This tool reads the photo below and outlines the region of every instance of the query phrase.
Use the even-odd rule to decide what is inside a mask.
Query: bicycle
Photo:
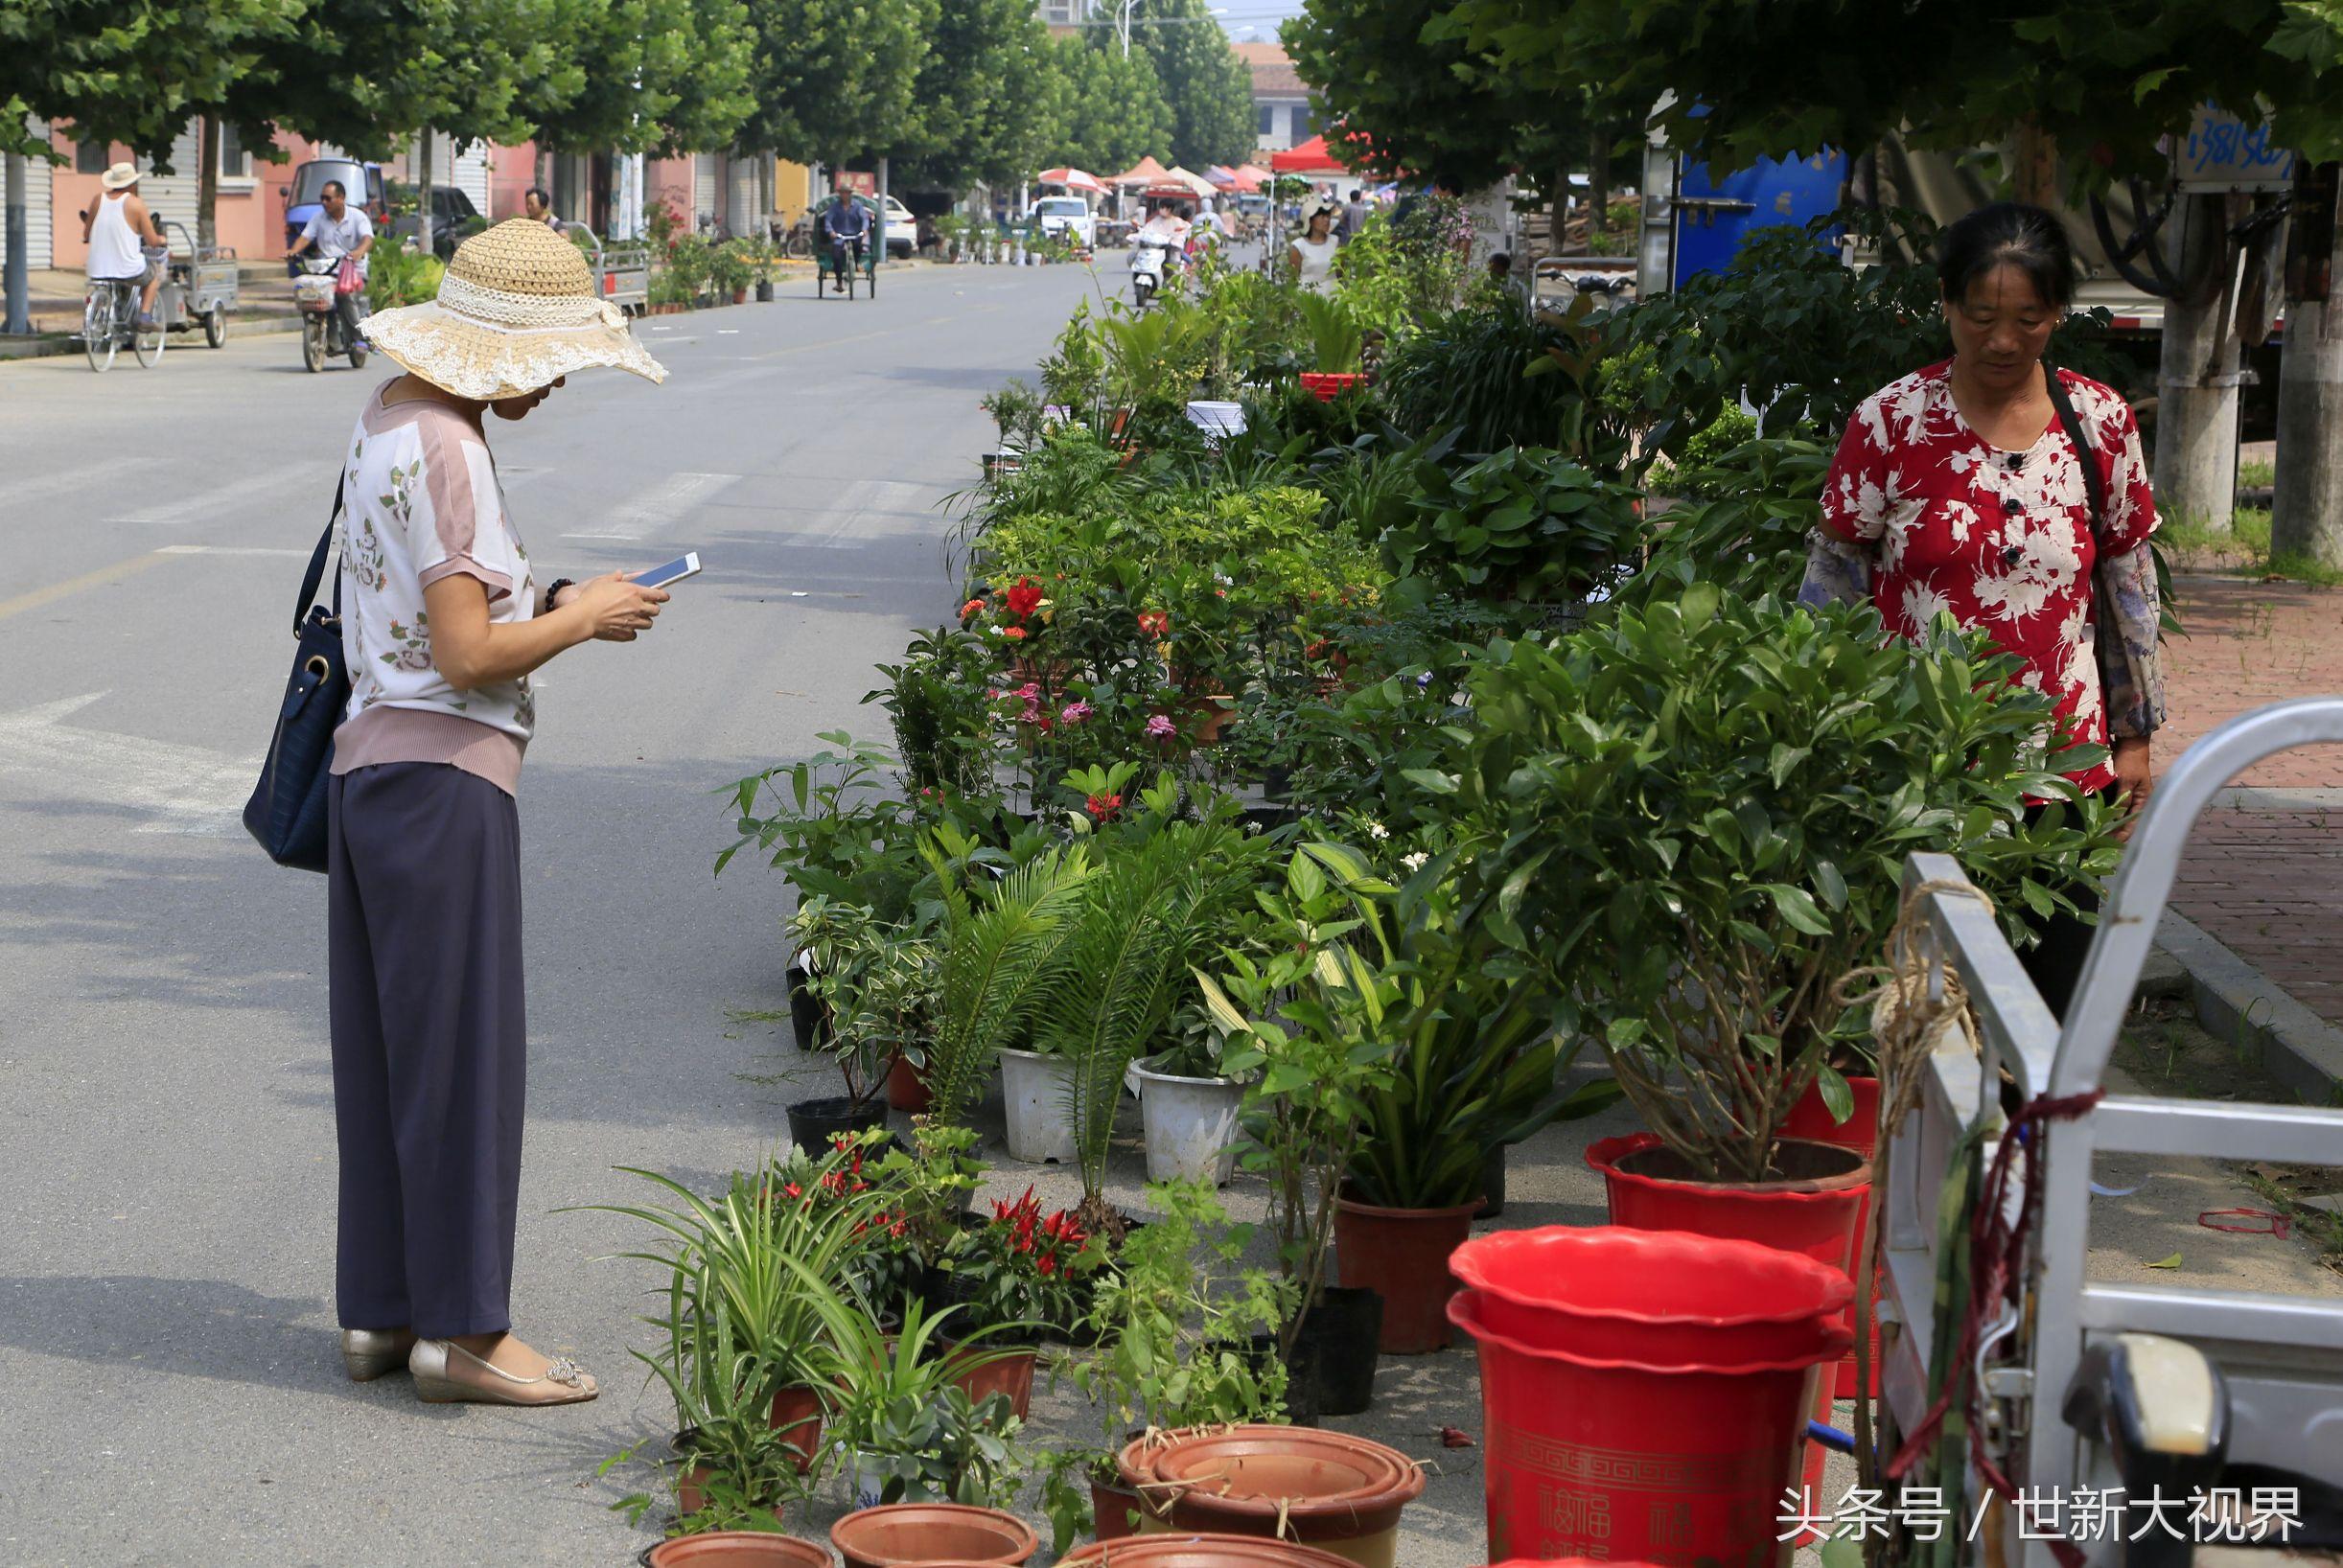
[[[144,279],[93,279],[86,298],[82,334],[87,357],[93,371],[102,374],[110,369],[121,347],[128,342],[142,367],[151,368],[161,357],[167,336],[159,319],[151,328],[139,328],[136,322],[137,304],[144,286]]]

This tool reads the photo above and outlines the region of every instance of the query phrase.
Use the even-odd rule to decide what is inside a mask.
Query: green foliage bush
[[[433,256],[386,246],[371,252],[367,295],[368,308],[379,311],[435,300],[446,265]]]
[[[1601,477],[1558,452],[1538,448],[1507,448],[1451,473],[1428,463],[1422,468],[1423,493],[1380,540],[1385,564],[1395,575],[1423,577],[1433,589],[1474,597],[1543,602],[1577,601],[1612,582],[1636,559],[1645,536],[1635,491]]]

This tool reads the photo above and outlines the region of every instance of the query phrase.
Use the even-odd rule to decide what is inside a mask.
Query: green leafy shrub
[[[1415,438],[1453,429],[1460,450],[1488,453],[1511,445],[1553,447],[1593,459],[1589,441],[1599,434],[1603,410],[1587,396],[1592,369],[1599,358],[1601,333],[1588,301],[1560,325],[1532,322],[1516,302],[1463,308],[1438,318],[1393,349],[1380,373],[1378,386],[1394,425]]]
[[[1803,579],[1806,536],[1820,521],[1821,495],[1831,452],[1810,440],[1771,437],[1749,440],[1696,468],[1688,452],[1685,466],[1673,472],[1672,486],[1692,498],[1657,518],[1654,545],[1643,570],[1622,586],[1613,597],[1624,604],[1674,596],[1694,582],[1715,583],[1751,599],[1770,593],[1794,598]]]
[[[1858,1027],[1831,999],[1835,980],[1876,956],[1900,909],[1903,862],[1919,849],[1953,854],[2017,934],[2025,916],[2071,907],[2067,888],[2112,866],[2107,813],[2052,771],[2088,763],[2099,748],[2042,755],[2052,700],[2013,684],[2019,661],[1944,621],[1915,644],[1889,638],[1870,606],[1812,612],[1703,584],[1558,641],[1496,644],[1470,676],[1477,727],[1458,733],[1449,765],[1415,776],[1467,819],[1484,845],[1470,869],[1496,897],[1479,907],[1516,971],[1543,974],[1566,1003],[1561,1021],[1599,1039],[1628,1097],[1688,1170],[1709,1179],[1759,1180],[1771,1173],[1783,1118],[1819,1074],[1830,1096],[1845,1100],[1825,1057]],[[2030,819],[2030,799],[2070,802]]]
[[[1386,564],[1396,575],[1423,577],[1436,589],[1477,597],[1546,602],[1579,600],[1613,580],[1638,553],[1646,532],[1636,511],[1638,495],[1548,449],[1505,449],[1451,474],[1427,465],[1424,494],[1380,541]]]
[[[444,264],[432,256],[393,247],[371,251],[367,294],[368,308],[379,311],[435,300],[445,270]]]

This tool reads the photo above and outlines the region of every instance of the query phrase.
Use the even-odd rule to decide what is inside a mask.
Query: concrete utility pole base
[[[2192,285],[2189,293],[2167,303],[2162,334],[2152,481],[2162,514],[2224,532],[2231,528],[2235,496],[2240,352],[2236,323],[2224,306],[2233,282],[2227,233],[2229,201],[2222,196],[2189,196],[2173,216],[2176,242],[2170,249],[2176,274]]]

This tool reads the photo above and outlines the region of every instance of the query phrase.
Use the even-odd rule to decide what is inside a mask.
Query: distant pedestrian
[[[1916,371],[1866,399],[1849,422],[1825,482],[1821,526],[1812,534],[1803,603],[1872,600],[1891,632],[1918,638],[1940,614],[1986,634],[2020,661],[2019,681],[2053,698],[2062,737],[2047,742],[2110,748],[2111,757],[2067,772],[2076,787],[2139,809],[2153,790],[2149,737],[2165,719],[2156,576],[2148,542],[2159,521],[2137,425],[2126,402],[2110,387],[2042,362],[2050,337],[2075,297],[2075,263],[2060,219],[2041,208],[2004,202],[1979,209],[1947,227],[1939,241],[1941,305],[1955,349],[1952,359]],[[2023,957],[2053,1012],[2063,1014],[2091,942],[2092,927],[2069,915],[2038,920],[2039,943]]]
[[[1367,225],[1371,211],[1359,189],[1354,188],[1350,192],[1343,213],[1341,238],[1346,243],[1359,236]]]
[[[529,219],[544,223],[556,234],[566,234],[567,224],[552,212],[549,194],[544,188],[533,186],[524,192],[524,213]]]
[[[1328,293],[1334,289],[1334,268],[1339,242],[1332,232],[1337,211],[1331,201],[1320,203],[1310,212],[1305,230],[1288,242],[1287,261],[1289,277],[1304,288],[1316,293]]]
[[[422,1399],[545,1406],[594,1398],[597,1383],[568,1357],[545,1357],[509,1332],[527,1050],[522,937],[522,852],[515,793],[536,720],[530,672],[587,639],[630,642],[649,629],[667,596],[616,573],[541,588],[503,501],[483,422],[523,419],[574,371],[604,364],[664,380],[614,307],[594,296],[585,258],[538,220],[514,218],[461,243],[432,302],[383,311],[369,322],[374,345],[406,370],[367,397],[345,455],[339,602],[351,692],[346,719],[336,731],[328,796],[328,949],[333,1074],[339,1154],[336,1302],[346,1370],[360,1381],[407,1365]],[[567,856],[539,852],[532,869],[551,875]]]
[[[155,326],[154,304],[160,288],[167,244],[159,224],[138,192],[140,175],[133,162],[117,162],[101,175],[101,196],[83,214],[83,239],[87,247],[86,277],[93,282],[137,282],[143,285],[135,324],[148,330]]]

